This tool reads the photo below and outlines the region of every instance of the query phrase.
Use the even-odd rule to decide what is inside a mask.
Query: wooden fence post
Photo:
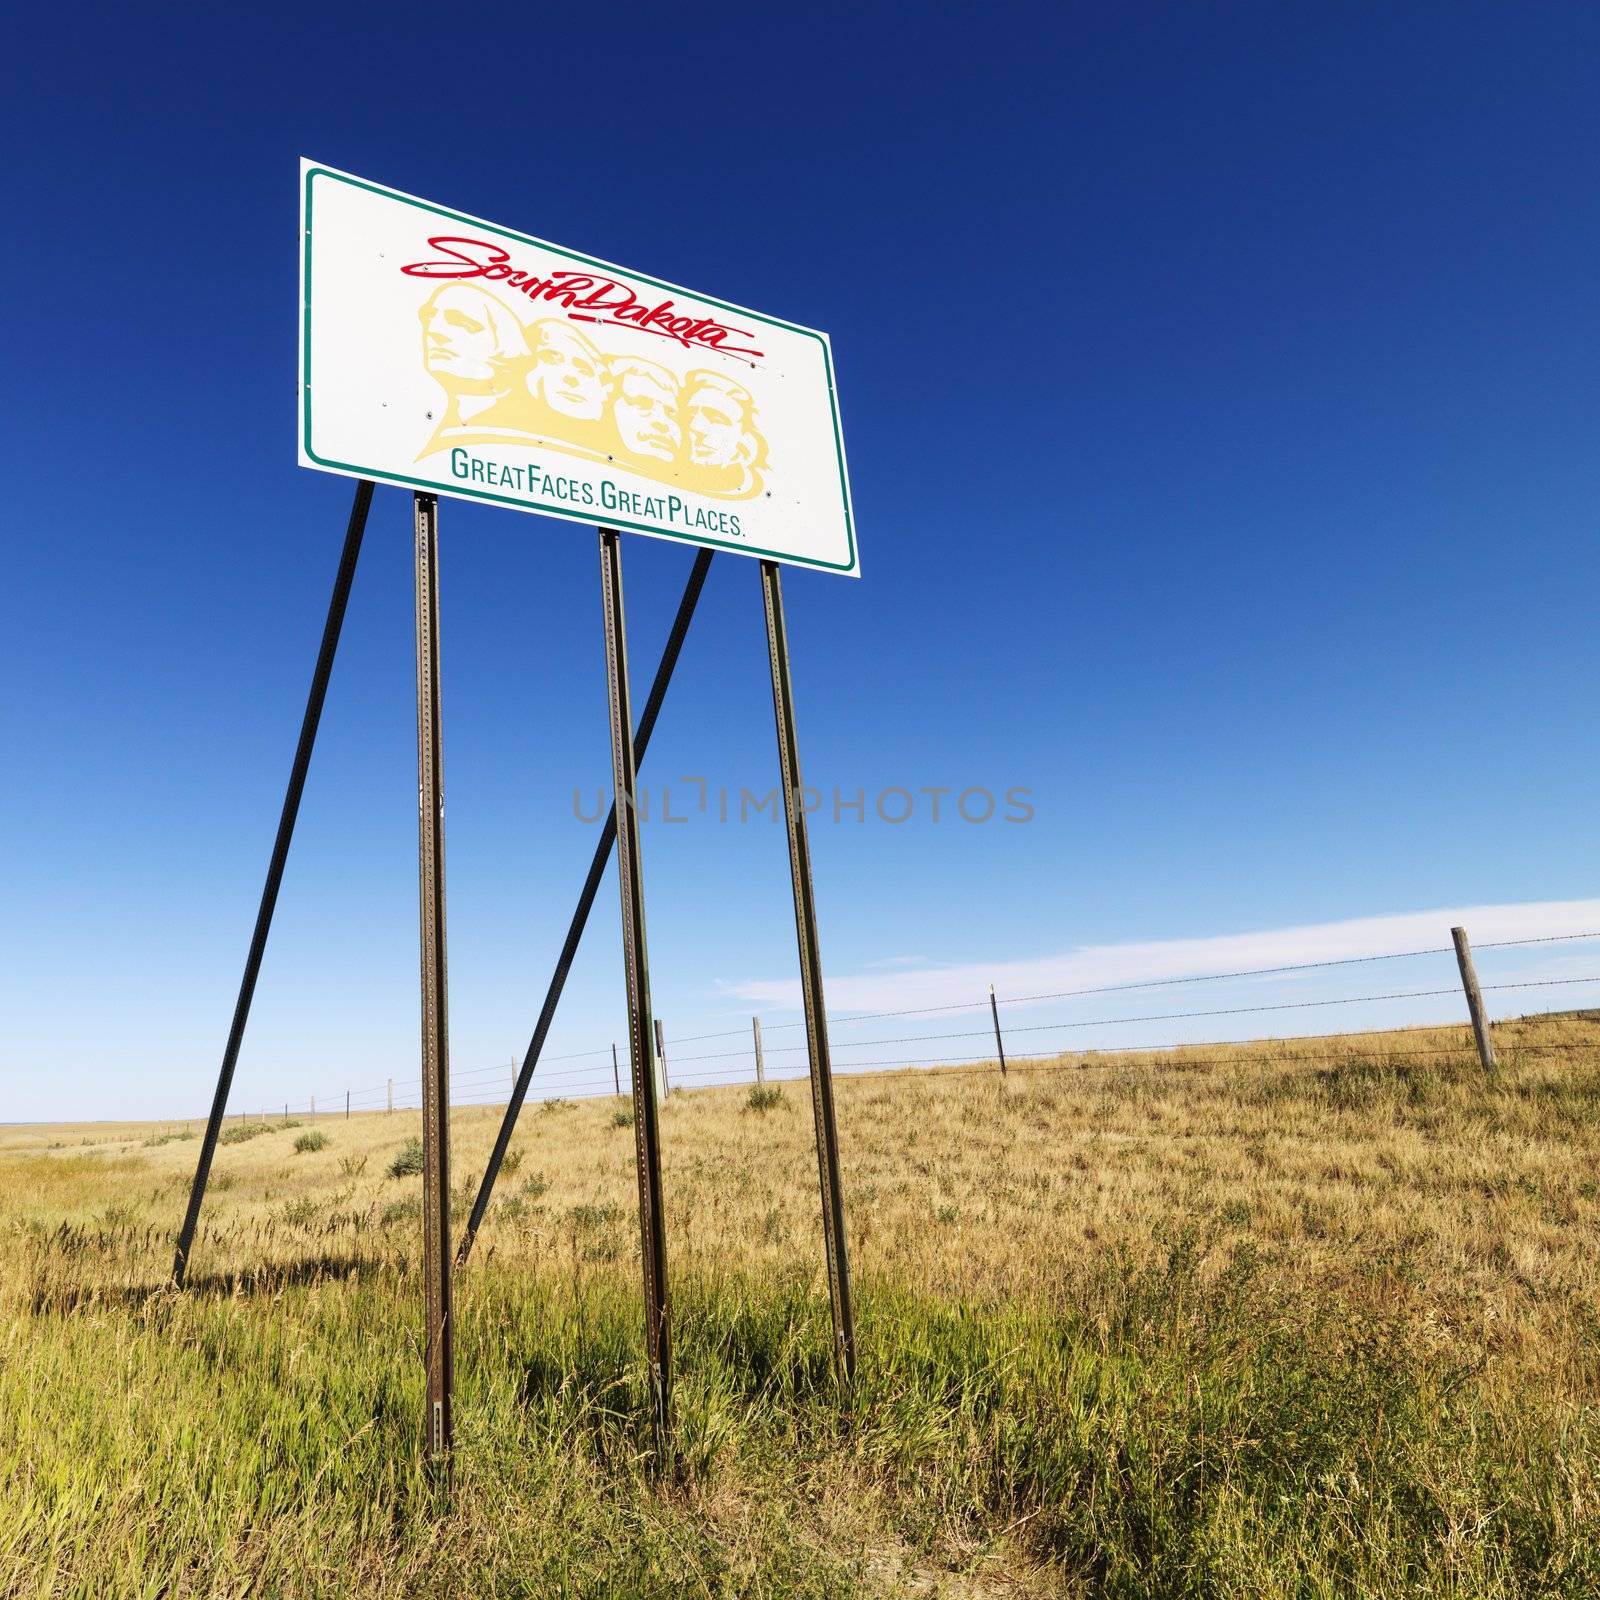
[[[1451,932],[1481,1064],[1486,1073],[1492,1073],[1497,1065],[1467,933],[1463,927],[1454,927]]]
[[[759,1016],[752,1016],[752,1022],[754,1045],[755,1067],[756,1082],[758,1086],[763,1086],[765,1082],[761,1025]]]

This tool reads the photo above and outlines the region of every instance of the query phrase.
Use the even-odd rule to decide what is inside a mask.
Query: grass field
[[[1571,1018],[1501,1025],[1502,1072],[1486,1083],[1461,1029],[1116,1058],[1046,1070],[843,1078],[837,1100],[858,1304],[860,1383],[848,1397],[833,1387],[809,1103],[803,1083],[763,1110],[733,1088],[674,1095],[662,1113],[677,1358],[678,1464],[663,1482],[648,1473],[631,1130],[615,1099],[529,1106],[472,1262],[457,1281],[458,1445],[454,1499],[444,1505],[422,1471],[418,1179],[388,1170],[420,1130],[415,1113],[242,1126],[220,1150],[188,1294],[163,1288],[197,1146],[192,1124],[0,1128],[0,1592],[7,1596],[476,1596],[1595,1595],[1600,1582],[1600,1023]],[[476,1107],[452,1118],[457,1184],[474,1187],[500,1112]]]

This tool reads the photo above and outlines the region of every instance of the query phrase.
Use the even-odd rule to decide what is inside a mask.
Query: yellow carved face
[[[534,364],[529,381],[532,392],[554,411],[578,420],[597,420],[602,416],[605,392],[603,369],[598,353],[579,333],[558,324],[546,324],[539,331]]]
[[[688,397],[687,414],[691,460],[697,465],[728,466],[740,459],[741,449],[746,455],[744,408],[735,398],[723,391],[709,387],[699,387]]]
[[[429,373],[449,387],[482,385],[491,382],[509,353],[503,347],[506,330],[498,326],[492,302],[480,291],[453,284],[438,290],[420,310],[424,364]]]
[[[613,406],[613,416],[622,448],[633,453],[667,461],[674,459],[682,437],[681,429],[675,414],[676,396],[665,382],[645,373],[627,372],[621,377],[620,389]]]

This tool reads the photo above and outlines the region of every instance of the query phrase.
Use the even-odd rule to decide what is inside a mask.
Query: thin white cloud
[[[1000,998],[1015,1007],[1022,997],[1135,982],[1425,950],[1449,951],[1451,927],[1465,925],[1476,948],[1505,940],[1600,932],[1600,898],[1456,907],[1199,938],[1093,945],[1030,959],[889,970],[826,974],[829,1013],[879,1012],[949,1004],[986,996],[992,982]],[[801,1002],[798,980],[753,978],[722,984],[723,993],[771,1010],[798,1010]]]

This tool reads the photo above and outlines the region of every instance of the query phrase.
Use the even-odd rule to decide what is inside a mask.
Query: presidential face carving
[[[691,461],[699,465],[728,466],[750,453],[745,424],[750,396],[742,388],[713,374],[691,373],[686,383],[686,411]]]
[[[602,417],[605,395],[603,356],[584,335],[561,320],[553,319],[534,325],[533,365],[529,375],[529,390],[555,412],[577,420],[596,421]]]
[[[487,392],[505,379],[510,366],[528,356],[521,326],[507,309],[485,291],[469,285],[447,285],[436,291],[420,310],[424,366],[449,391]]]
[[[706,366],[681,374],[663,362],[636,355],[607,355],[581,327],[563,317],[545,317],[525,327],[502,300],[475,285],[449,283],[436,290],[421,310],[423,367],[446,389],[450,402],[418,459],[449,446],[475,443],[522,447],[606,462],[679,489],[723,500],[750,498],[762,491],[767,475],[767,446],[759,427],[754,398],[739,376]]]
[[[613,390],[612,415],[622,450],[666,462],[674,461],[683,437],[677,415],[678,386],[676,377],[667,369],[643,359],[628,358],[611,363]]]

